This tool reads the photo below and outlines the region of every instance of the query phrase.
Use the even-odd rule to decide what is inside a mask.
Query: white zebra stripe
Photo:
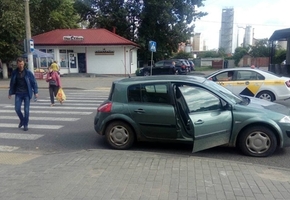
[[[76,121],[80,119],[81,118],[64,118],[58,117],[60,118],[50,117],[35,117],[31,116],[30,115],[29,120],[45,121]],[[19,120],[18,116],[0,116],[0,119]]]
[[[71,106],[98,106],[101,104],[99,103],[94,104],[92,103],[70,103],[66,102],[64,103],[67,107],[68,105]],[[30,106],[31,105],[37,105],[50,106],[50,101],[44,102],[45,101],[41,102],[31,102]],[[56,105],[60,104],[61,103],[57,102]]]
[[[73,100],[67,99],[69,100],[64,101],[64,103],[69,102],[76,102],[80,103],[78,102],[87,103],[101,103],[105,100],[98,100],[100,101],[96,100],[92,101],[94,100],[80,100],[82,101],[78,100]],[[39,100],[35,103],[40,102],[50,102],[50,100],[48,99],[37,99]],[[56,102],[58,101],[56,100],[55,100]]]
[[[39,129],[59,129],[63,127],[64,126],[58,125],[41,125],[33,124],[29,124],[28,128]],[[0,123],[0,127],[11,128],[19,127],[18,126],[18,122],[17,124],[5,123]]]
[[[19,147],[9,146],[4,146],[0,145],[0,151],[3,152],[11,152],[15,150],[19,149]]]
[[[27,134],[11,133],[0,133],[0,138],[3,139],[13,139],[28,140],[36,140],[44,136],[45,135],[37,134]]]
[[[30,113],[46,114],[60,114],[75,115],[89,115],[93,113],[94,112],[79,112],[69,111],[71,112],[65,111],[57,111],[57,110],[52,112],[51,110],[47,111],[48,110],[44,111],[34,110],[30,110]],[[0,110],[0,113],[15,113],[15,111],[13,110]]]
[[[54,107],[49,107],[46,109],[62,109],[60,110],[65,109],[80,110],[96,110],[96,107],[76,107],[60,106],[52,106]],[[32,105],[31,107],[30,105],[30,109],[32,109],[45,108],[42,106],[36,106]],[[5,108],[14,108],[14,106],[5,106]]]

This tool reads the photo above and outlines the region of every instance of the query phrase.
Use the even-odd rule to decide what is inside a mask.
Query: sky
[[[254,38],[259,39],[270,38],[274,31],[281,29],[290,28],[289,8],[290,0],[204,0],[203,2],[204,6],[197,9],[208,13],[208,15],[196,20],[194,33],[201,33],[201,35],[205,41],[208,49],[218,49],[219,39],[219,31],[221,27],[222,9],[225,8],[234,8],[234,27],[246,27],[247,25],[251,26],[254,34]],[[236,28],[236,30],[239,30],[239,39],[244,33],[244,29],[240,28]],[[237,31],[235,33],[237,36]]]

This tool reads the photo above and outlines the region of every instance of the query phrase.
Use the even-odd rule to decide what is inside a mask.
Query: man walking
[[[22,58],[18,58],[17,61],[17,69],[15,69],[12,73],[10,82],[10,86],[8,98],[11,99],[11,95],[15,95],[15,110],[20,120],[20,122],[17,128],[21,128],[23,125],[24,127],[23,131],[27,131],[28,129],[29,114],[30,100],[34,94],[37,99],[38,95],[38,88],[36,80],[32,72],[25,68],[24,65],[24,61]],[[21,110],[21,106],[23,101],[24,103],[24,116]]]

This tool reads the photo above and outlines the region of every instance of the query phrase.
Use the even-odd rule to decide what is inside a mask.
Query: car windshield
[[[227,89],[211,80],[207,80],[203,83],[207,86],[216,91],[218,92],[216,93],[221,93],[226,96],[234,103],[238,103],[238,104],[243,102],[243,99],[241,97],[237,96]]]

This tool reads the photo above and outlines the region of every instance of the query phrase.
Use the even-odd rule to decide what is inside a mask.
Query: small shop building
[[[46,57],[40,58],[39,67],[45,69],[51,64],[53,60],[57,61],[60,67],[61,74],[83,73],[98,74],[134,74],[137,68],[137,51],[139,46],[135,43],[105,29],[58,29],[31,37],[34,41],[34,48],[46,53],[51,54],[53,58],[48,58]]]

